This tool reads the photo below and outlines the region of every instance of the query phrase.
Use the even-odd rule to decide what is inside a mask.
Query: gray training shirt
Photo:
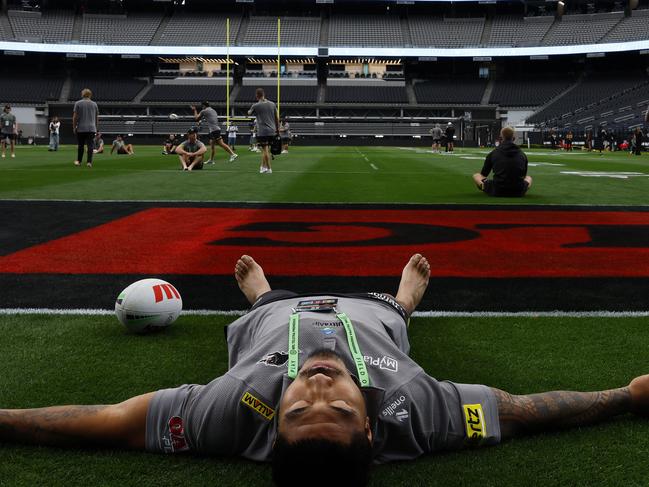
[[[227,327],[229,371],[206,385],[188,385],[156,392],[148,409],[146,431],[146,447],[148,451],[169,453],[187,451],[211,455],[236,455],[257,461],[269,461],[277,428],[277,416],[281,395],[291,382],[287,374],[288,324],[293,307],[305,299],[337,299],[337,311],[346,313],[351,320],[368,370],[372,388],[363,388],[374,433],[374,458],[377,463],[415,458],[429,452],[479,444],[499,443],[500,435],[496,398],[487,386],[441,382],[429,376],[408,355],[409,345],[405,320],[387,301],[391,299],[382,295],[384,300],[335,296],[291,297],[259,306]],[[333,349],[341,354],[348,369],[357,374],[343,327],[334,312],[300,312],[299,332],[300,368],[311,352],[322,348]]]
[[[275,136],[277,132],[276,119],[277,110],[274,102],[265,99],[254,104],[248,112],[249,115],[253,115],[256,117],[257,129],[257,137],[264,137]]]
[[[218,121],[218,116],[216,111],[211,107],[207,107],[200,111],[198,115],[207,122],[209,132],[220,131],[220,127]]]
[[[77,114],[77,132],[97,132],[97,128],[96,124],[98,113],[99,113],[97,104],[88,98],[83,98],[75,103],[73,112]]]

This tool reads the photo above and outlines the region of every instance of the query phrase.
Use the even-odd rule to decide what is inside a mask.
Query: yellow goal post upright
[[[276,102],[278,117],[280,113],[280,80],[281,62],[280,58],[281,40],[281,21],[279,16],[277,19],[277,104]]]
[[[230,19],[229,16],[226,20],[226,131],[230,124]]]

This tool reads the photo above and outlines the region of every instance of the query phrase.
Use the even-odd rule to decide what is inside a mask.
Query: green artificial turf
[[[147,200],[178,200],[256,202],[325,202],[515,204],[552,204],[645,205],[649,156],[634,157],[623,152],[599,154],[552,152],[548,150],[528,150],[530,164],[529,173],[534,179],[534,185],[525,199],[493,199],[478,192],[471,181],[471,175],[481,169],[487,149],[458,149],[454,155],[431,154],[428,147],[292,147],[289,154],[278,156],[273,163],[273,175],[258,174],[260,155],[240,145],[238,162],[228,163],[225,151],[217,150],[217,163],[195,173],[180,172],[176,156],[162,156],[158,146],[136,147],[136,156],[97,155],[93,169],[71,165],[77,151],[72,146],[63,146],[59,152],[48,152],[46,148],[20,146],[17,151],[17,159],[0,159],[0,199]],[[638,173],[626,177],[584,177],[563,172]]]
[[[110,403],[141,393],[187,382],[205,383],[227,370],[227,356],[222,327],[234,319],[226,316],[183,316],[165,332],[147,336],[128,335],[112,316],[90,316],[0,315],[2,360],[0,364],[0,408],[34,407],[66,403]],[[412,356],[431,376],[462,382],[484,383],[516,393],[528,393],[554,389],[595,390],[625,385],[633,376],[647,372],[646,350],[649,346],[646,318],[414,318],[411,323]],[[429,456],[416,461],[377,467],[372,485],[379,486],[595,486],[647,486],[646,458],[649,451],[649,421],[625,416],[602,425],[520,439],[495,447]],[[104,450],[84,451],[0,444],[0,486],[208,486],[269,486],[267,466],[234,459],[213,459]]]

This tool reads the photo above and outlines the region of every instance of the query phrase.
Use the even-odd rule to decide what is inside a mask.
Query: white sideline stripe
[[[479,318],[526,317],[558,317],[595,318],[616,318],[649,317],[649,311],[531,311],[509,312],[453,311],[418,311],[413,313],[412,317],[454,318],[458,317],[463,318]],[[63,309],[41,308],[0,308],[0,315],[25,315],[34,314],[57,315],[111,315],[115,313],[112,309]],[[246,310],[216,310],[203,309],[199,310],[183,310],[181,315],[196,316],[213,316],[217,315],[234,316],[240,316],[246,313]]]
[[[378,170],[378,167],[372,163],[370,163],[370,165],[374,170]]]

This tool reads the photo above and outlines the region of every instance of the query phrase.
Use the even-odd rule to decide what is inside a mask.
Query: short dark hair
[[[263,88],[257,88],[256,91],[256,97],[261,98],[265,97],[265,92]]]
[[[201,106],[205,107],[209,107],[210,105],[211,104],[207,101],[202,101],[201,104]]]
[[[358,487],[367,485],[369,480],[372,457],[372,446],[364,432],[359,431],[353,435],[349,444],[342,443],[324,439],[306,439],[290,443],[279,433],[273,447],[272,464],[272,477],[275,484],[281,487],[289,487],[307,485],[311,487]]]

